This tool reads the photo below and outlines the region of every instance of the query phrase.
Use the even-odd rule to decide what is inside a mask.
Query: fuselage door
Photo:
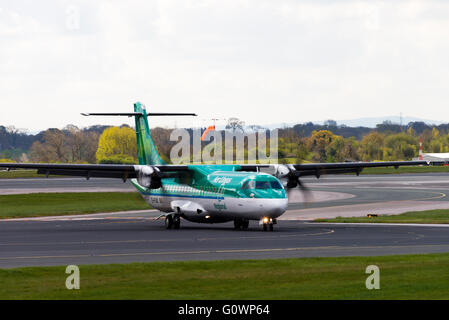
[[[225,190],[223,184],[218,190],[218,194],[217,192],[218,198],[222,198],[224,201],[224,192]]]

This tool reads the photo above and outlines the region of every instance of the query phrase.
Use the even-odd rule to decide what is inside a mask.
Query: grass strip
[[[80,266],[80,290],[66,290],[65,285],[65,267],[34,267],[11,269],[0,269],[0,299],[396,299],[449,299],[449,253],[442,254],[406,255],[371,257],[312,258],[290,259],[208,261],[164,262],[105,265],[88,265]],[[380,268],[380,290],[366,290],[365,282],[369,274],[365,274],[366,266],[375,264]]]
[[[11,195],[0,195],[0,219],[9,218],[31,217],[61,215],[82,214],[102,212],[112,212],[130,210],[143,210],[151,208],[142,198],[139,193],[125,192],[85,192],[83,193],[39,193]]]
[[[15,179],[20,178],[45,178],[46,176],[42,174],[37,174],[37,170],[14,170],[8,171],[4,170],[0,170],[0,179]],[[58,177],[62,177],[60,176],[54,175],[50,175],[47,177],[51,178]]]
[[[338,217],[330,219],[317,219],[313,221],[318,222],[343,223],[409,223],[432,224],[445,224],[449,223],[449,209],[436,209],[438,210],[417,211],[407,212],[402,214],[396,215],[380,215],[372,217]]]
[[[449,167],[445,166],[405,166],[403,167],[398,167],[398,169],[391,167],[364,168],[361,174],[399,174],[422,173],[445,172],[449,172]]]

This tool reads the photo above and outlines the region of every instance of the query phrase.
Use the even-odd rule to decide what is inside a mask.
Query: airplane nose
[[[288,199],[286,198],[282,199],[273,199],[271,205],[269,209],[269,213],[272,215],[279,216],[284,213],[287,209],[288,203]]]
[[[281,206],[280,206],[283,214],[287,209],[288,207],[288,200],[289,199],[285,198],[281,200],[284,200],[281,202]]]

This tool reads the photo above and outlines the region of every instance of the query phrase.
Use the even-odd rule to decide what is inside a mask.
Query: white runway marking
[[[313,225],[318,225],[323,226],[327,225],[330,226],[334,225],[355,226],[379,226],[377,227],[386,226],[398,226],[405,227],[403,226],[418,227],[434,227],[445,228],[449,228],[449,224],[434,224],[402,223],[322,223],[318,222],[314,223],[313,222],[309,222],[308,224]]]
[[[355,195],[348,193],[339,192],[323,191],[318,191],[314,190],[310,191],[308,195],[305,195],[301,190],[296,189],[289,191],[289,203],[301,203],[306,201],[309,202],[323,202],[339,200],[354,198]]]
[[[303,220],[308,221],[316,219],[326,219],[340,217],[365,217],[369,214],[387,215],[399,214],[412,211],[420,211],[440,209],[449,209],[449,201],[430,201],[409,200],[397,201],[377,202],[362,204],[345,205],[329,207],[292,210],[287,211],[279,220]]]
[[[130,189],[111,188],[95,187],[85,187],[81,188],[64,188],[64,192],[59,188],[31,188],[9,189],[2,189],[0,192],[1,195],[26,194],[39,193],[82,193],[87,192],[91,193],[100,192],[136,192],[136,190]]]
[[[136,219],[155,218],[152,216],[145,217],[145,213],[146,214],[156,213],[160,211],[153,209],[143,210],[125,211],[105,213],[88,214],[80,215],[49,216],[41,217],[16,218],[6,219],[1,219],[0,222],[13,221],[66,221],[71,220],[75,221],[90,220],[95,220],[118,219]],[[130,215],[139,214],[143,216],[130,216]]]

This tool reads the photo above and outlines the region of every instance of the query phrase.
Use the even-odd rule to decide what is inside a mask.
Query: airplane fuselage
[[[271,175],[259,172],[239,172],[233,171],[233,166],[221,166],[220,168],[207,166],[189,166],[192,174],[186,177],[162,179],[161,187],[156,189],[143,188],[136,179],[131,180],[143,197],[151,206],[165,213],[176,212],[189,221],[204,223],[214,223],[231,221],[237,219],[260,220],[264,218],[275,219],[283,214],[286,210],[288,202],[286,192],[278,179]]]

